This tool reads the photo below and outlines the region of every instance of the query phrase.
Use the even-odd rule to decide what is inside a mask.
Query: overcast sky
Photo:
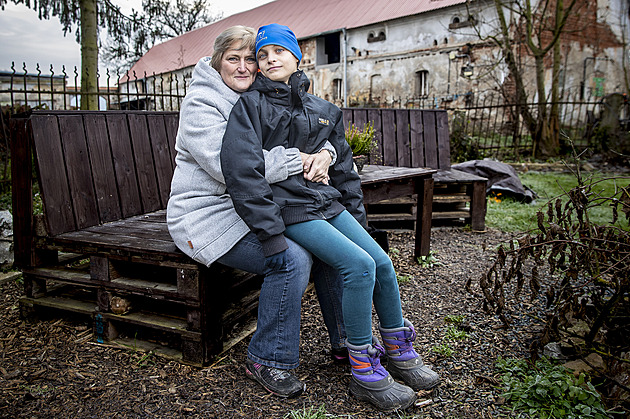
[[[57,17],[53,17],[49,20],[39,20],[37,12],[22,5],[15,5],[9,2],[4,10],[0,10],[0,37],[2,41],[0,47],[0,70],[10,70],[13,61],[17,71],[22,72],[23,61],[30,73],[36,73],[36,64],[39,63],[43,74],[49,74],[51,63],[57,75],[61,72],[62,65],[66,65],[66,70],[70,75],[72,68],[80,66],[80,46],[76,42],[74,33],[69,33],[64,37],[62,27]],[[211,0],[211,14],[222,12],[224,17],[260,6],[273,0]],[[116,0],[112,2],[119,5],[126,11],[130,11],[132,7],[139,11],[141,7],[141,0]]]

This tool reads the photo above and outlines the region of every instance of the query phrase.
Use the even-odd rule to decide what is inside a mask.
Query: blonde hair
[[[221,63],[224,54],[232,45],[236,41],[241,41],[241,46],[237,50],[248,49],[253,52],[255,49],[255,44],[256,32],[253,28],[241,25],[237,25],[227,29],[217,36],[214,43],[214,51],[211,58],[211,65],[215,70],[220,71]]]

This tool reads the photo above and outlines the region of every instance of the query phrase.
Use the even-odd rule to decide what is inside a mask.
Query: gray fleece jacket
[[[167,220],[169,231],[176,245],[186,254],[202,264],[209,265],[225,254],[250,231],[248,227],[235,211],[231,198],[226,192],[225,180],[221,171],[220,154],[223,138],[230,112],[240,95],[225,85],[219,73],[210,66],[210,57],[204,57],[199,61],[194,70],[190,87],[181,105],[179,127],[176,140],[176,166],[172,180],[170,197],[167,208]],[[298,148],[276,147],[265,153],[265,176],[269,183],[281,181],[292,175],[302,172],[302,162]]]

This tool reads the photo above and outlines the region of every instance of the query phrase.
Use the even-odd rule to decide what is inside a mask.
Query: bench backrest
[[[382,157],[382,161],[372,162],[390,166],[423,167],[446,170],[450,169],[450,142],[448,126],[448,116],[446,110],[388,109],[343,108],[345,127],[353,123],[361,130],[366,122],[372,121],[375,129],[378,146],[378,154]]]
[[[28,122],[33,141],[35,160],[37,164],[39,184],[49,234],[54,235],[166,208],[174,166],[174,147],[178,124],[178,112],[116,111],[73,111],[53,112],[37,111],[32,113]]]

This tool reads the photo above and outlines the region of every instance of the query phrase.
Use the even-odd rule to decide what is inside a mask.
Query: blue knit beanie
[[[301,62],[302,54],[295,35],[287,26],[273,23],[260,27],[257,34],[255,48],[257,57],[259,49],[267,45],[276,45],[284,47],[288,50]]]

